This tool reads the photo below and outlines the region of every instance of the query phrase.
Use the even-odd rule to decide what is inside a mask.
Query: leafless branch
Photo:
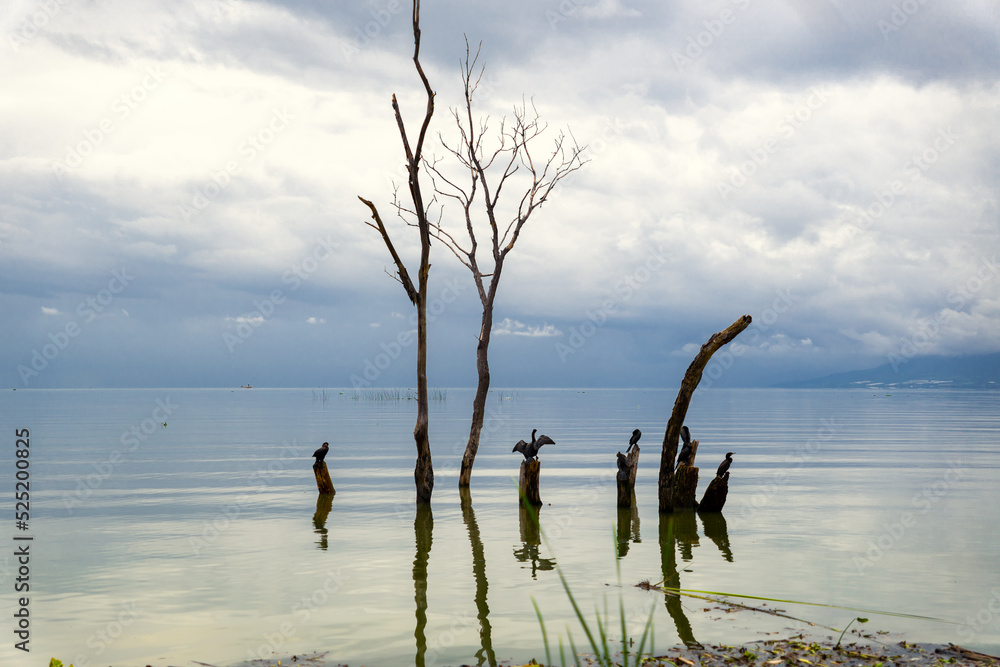
[[[388,249],[397,269],[397,275],[393,276],[400,282],[412,303],[416,304],[418,299],[418,293],[411,280],[406,269],[393,244],[383,223],[375,205],[370,201],[359,196],[359,198],[371,211],[372,218],[376,224],[369,222],[365,223],[379,231],[387,248]]]

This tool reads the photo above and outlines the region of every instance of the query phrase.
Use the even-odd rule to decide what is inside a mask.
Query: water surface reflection
[[[554,558],[541,558],[540,553],[541,535],[540,531],[541,517],[540,508],[531,509],[519,504],[519,524],[521,544],[520,548],[515,547],[513,553],[518,562],[529,563],[533,580],[537,578],[538,571],[549,571],[554,570],[556,562]],[[533,512],[538,514],[532,517]]]
[[[425,667],[425,657],[427,649],[427,642],[425,632],[427,621],[427,596],[428,564],[433,538],[433,514],[430,504],[418,503],[416,509],[414,528],[416,547],[416,553],[413,564],[413,577],[415,593],[416,613],[416,626],[414,632],[416,643],[415,663],[417,667]]]
[[[497,665],[496,657],[492,645],[492,630],[489,619],[490,610],[487,599],[489,585],[486,574],[485,552],[474,510],[472,506],[471,491],[468,487],[460,487],[460,494],[461,509],[464,523],[468,532],[471,546],[473,561],[473,571],[476,587],[475,594],[481,649],[476,653],[477,667],[487,663],[492,667]]]

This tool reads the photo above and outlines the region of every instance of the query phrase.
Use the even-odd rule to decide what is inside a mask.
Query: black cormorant
[[[683,443],[681,450],[678,457],[678,465],[682,464],[688,464],[692,455],[693,449],[692,451],[690,431],[687,426],[681,426],[681,436]]]
[[[324,442],[321,447],[316,450],[313,455],[316,459],[316,464],[322,463],[329,450],[329,442]]]
[[[635,429],[632,433],[632,435],[629,441],[629,446],[626,451],[626,455],[631,451],[632,447],[636,445],[641,437],[642,433],[639,429]]]
[[[724,475],[728,475],[728,470],[732,462],[733,452],[728,452],[725,459],[718,468],[717,473],[717,477],[723,477]]]
[[[538,452],[541,447],[546,444],[557,444],[552,439],[545,435],[541,435],[536,439],[537,428],[532,430],[532,441],[528,443],[521,439],[514,447],[512,452],[519,452],[523,454],[526,460],[530,460],[537,457]]]

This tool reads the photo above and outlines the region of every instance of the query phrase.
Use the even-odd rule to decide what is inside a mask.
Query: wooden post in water
[[[540,500],[539,489],[540,463],[538,459],[523,460],[520,467],[519,482],[520,493],[519,498],[522,505],[526,502],[536,506],[542,505],[542,501]]]
[[[726,472],[721,478],[717,476],[712,479],[698,507],[699,512],[721,512],[727,499],[728,491],[728,484],[729,472]]]
[[[673,500],[673,507],[680,509],[687,509],[697,507],[696,494],[699,472],[699,468],[694,466],[682,463],[677,469],[675,473]]]
[[[625,509],[633,507],[634,492],[634,488],[637,471],[637,467],[640,450],[638,446],[634,446],[631,452],[627,455],[623,455],[618,451],[619,461],[619,471],[617,475],[617,507]]]
[[[700,381],[704,370],[714,353],[723,346],[731,341],[751,324],[752,318],[745,314],[726,329],[711,336],[699,351],[685,373],[666,430],[662,447],[658,487],[659,512],[671,512],[673,507],[674,482],[678,440],[692,396]]]
[[[675,472],[673,498],[673,505],[677,508],[685,509],[697,507],[696,494],[699,475],[699,468],[694,466],[695,459],[699,444],[699,440],[691,440],[692,453],[687,463],[680,463]]]
[[[319,493],[329,495],[335,495],[335,490],[325,461],[321,461],[313,464],[313,469]]]

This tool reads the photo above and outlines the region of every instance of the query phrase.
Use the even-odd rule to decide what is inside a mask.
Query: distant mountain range
[[[934,356],[916,357],[894,367],[888,363],[876,368],[843,372],[809,380],[782,383],[775,386],[789,388],[952,388],[977,389],[1000,389],[1000,353],[956,357],[950,356]]]

